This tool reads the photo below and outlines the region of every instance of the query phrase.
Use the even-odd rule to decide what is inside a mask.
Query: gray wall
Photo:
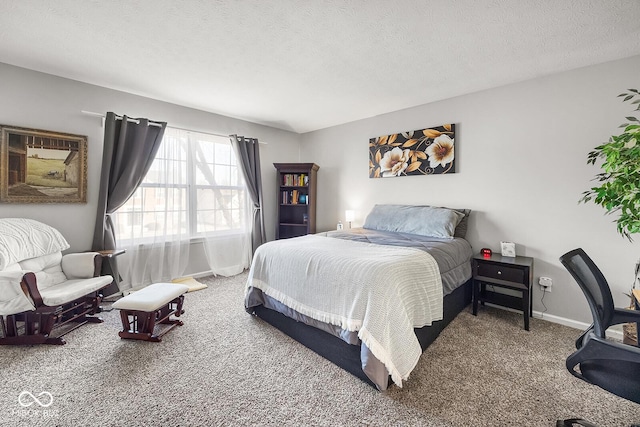
[[[0,63],[0,123],[9,125],[79,134],[88,136],[88,203],[81,204],[0,204],[0,217],[27,217],[47,223],[60,230],[67,239],[75,252],[90,249],[95,221],[103,142],[102,119],[82,114],[82,110],[105,114],[108,110],[134,117],[146,117],[153,120],[166,121],[172,126],[198,131],[222,134],[238,134],[257,138],[268,144],[260,146],[266,208],[265,213],[268,237],[273,240],[275,233],[275,212],[276,176],[272,162],[294,162],[299,160],[299,135],[294,133],[150,99],[37,72]]]
[[[599,168],[586,165],[587,152],[619,131],[618,127],[632,111],[632,107],[615,97],[627,88],[639,88],[640,56],[621,60],[463,96],[309,133],[302,135],[301,160],[320,164],[318,178],[318,231],[334,228],[346,209],[355,209],[356,215],[354,226],[361,225],[374,203],[418,203],[473,209],[468,236],[475,251],[485,246],[499,251],[499,241],[506,240],[516,242],[517,254],[535,257],[535,281],[540,276],[550,276],[554,281],[553,291],[545,296],[546,316],[558,316],[557,321],[570,324],[573,320],[589,322],[590,317],[585,299],[574,282],[558,261],[560,255],[576,247],[583,247],[594,259],[609,279],[617,305],[626,306],[630,300],[623,294],[632,287],[634,263],[640,255],[638,247],[617,235],[612,219],[598,206],[577,203],[583,191],[589,188]],[[368,179],[368,140],[372,137],[444,124],[456,123],[456,174],[436,176],[419,176],[379,179]],[[534,286],[534,310],[544,311],[539,286]]]
[[[103,134],[100,119],[83,115],[80,110],[116,113],[167,121],[172,126],[222,134],[236,133],[257,138],[269,144],[261,146],[268,239],[274,239],[275,210],[275,171],[271,163],[301,161],[319,163],[318,231],[332,229],[348,208],[356,211],[355,227],[361,225],[367,213],[375,203],[420,203],[473,209],[468,237],[476,251],[485,246],[498,250],[500,240],[515,241],[518,254],[535,257],[535,277],[550,276],[554,281],[552,293],[545,295],[546,316],[563,323],[588,322],[590,318],[584,298],[571,278],[558,261],[558,256],[574,247],[582,247],[594,258],[610,281],[616,303],[621,306],[628,303],[626,296],[633,279],[633,265],[640,255],[640,250],[616,234],[615,226],[597,205],[577,205],[580,194],[589,187],[598,168],[585,165],[588,151],[618,131],[618,126],[632,110],[615,96],[629,87],[638,87],[637,72],[640,67],[640,57],[634,57],[442,101],[301,135],[23,69],[0,63],[0,123],[87,135],[89,143],[88,203],[84,205],[0,205],[0,217],[20,216],[42,220],[61,230],[75,250],[89,249],[94,224]],[[450,123],[457,124],[456,159],[458,173],[446,176],[408,177],[375,180],[368,178],[368,139],[375,136]],[[541,292],[534,286],[534,310],[544,311]]]

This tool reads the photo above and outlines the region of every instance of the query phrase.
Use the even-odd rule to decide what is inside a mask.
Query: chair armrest
[[[62,271],[68,279],[73,279],[97,277],[101,272],[102,258],[97,252],[86,252],[84,253],[76,253],[63,255],[61,263]]]
[[[25,294],[31,297],[33,301],[36,308],[44,305],[41,295],[37,286],[37,282],[35,274],[31,272],[24,274],[21,283],[21,287]]]
[[[629,323],[636,322],[640,322],[640,311],[620,308],[615,308],[614,313],[611,324]]]

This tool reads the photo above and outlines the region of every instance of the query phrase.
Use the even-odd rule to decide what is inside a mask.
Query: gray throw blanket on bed
[[[422,353],[414,328],[427,326],[442,318],[443,308],[442,282],[437,264],[431,255],[418,249],[386,246],[311,235],[269,242],[260,246],[254,256],[246,286],[260,289],[268,295],[300,313],[319,321],[336,325],[348,331],[357,331],[360,339],[387,368],[395,384],[401,387],[417,363]]]

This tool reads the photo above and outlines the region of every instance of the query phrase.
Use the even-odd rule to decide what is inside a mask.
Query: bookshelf
[[[313,163],[274,163],[277,173],[277,201],[278,209],[276,233],[276,239],[283,239],[316,233],[316,207],[317,185],[317,173],[319,166]]]

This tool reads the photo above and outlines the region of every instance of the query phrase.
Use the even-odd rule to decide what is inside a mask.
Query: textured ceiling
[[[182,0],[106,0],[0,0],[0,62],[6,63],[148,97],[302,133],[476,91],[585,66],[640,54],[640,0],[287,0]]]

